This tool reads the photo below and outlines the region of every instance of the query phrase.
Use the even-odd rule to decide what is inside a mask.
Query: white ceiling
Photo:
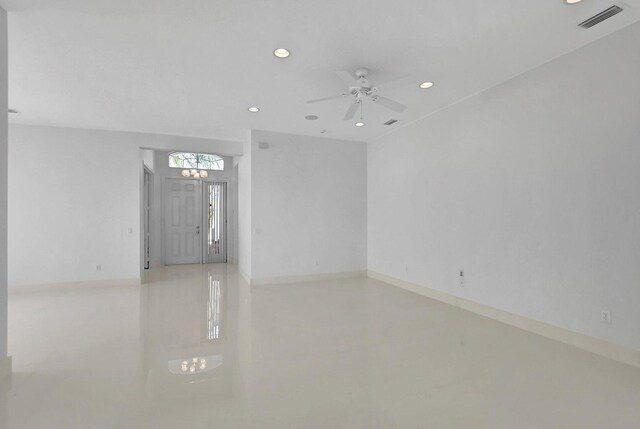
[[[617,30],[640,19],[640,0],[616,2],[627,10],[587,31],[575,24],[613,4],[611,0],[586,0],[572,7],[561,0],[374,0],[215,0],[0,0],[9,13],[9,72],[10,106],[23,112],[9,118],[14,123],[120,130],[230,139],[249,128],[319,136],[323,128],[327,137],[366,141],[391,129],[381,123],[395,117],[401,126],[461,100]],[[357,128],[342,119],[349,103],[343,99],[309,106],[305,100],[341,93],[346,87],[333,71],[350,70],[363,66],[370,68],[374,82],[414,75],[416,84],[382,94],[408,105],[408,110],[400,115],[379,106],[363,106],[367,127]],[[288,47],[293,55],[285,60],[276,59],[271,52],[277,47]],[[416,88],[420,80],[433,80],[437,85],[428,91]],[[246,110],[251,105],[260,106],[261,112],[253,115]],[[318,121],[306,121],[304,115],[319,115]]]

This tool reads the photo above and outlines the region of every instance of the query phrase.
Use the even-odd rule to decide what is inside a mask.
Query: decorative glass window
[[[169,167],[174,168],[192,169],[201,170],[224,170],[224,161],[222,157],[212,154],[195,153],[177,152],[169,153]]]

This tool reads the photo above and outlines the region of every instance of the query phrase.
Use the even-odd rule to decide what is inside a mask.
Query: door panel
[[[195,264],[201,262],[201,218],[199,214],[201,205],[200,198],[200,185],[198,180],[166,179],[165,186],[165,261],[166,265],[179,264]]]

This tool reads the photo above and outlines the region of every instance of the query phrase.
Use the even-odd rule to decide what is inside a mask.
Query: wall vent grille
[[[620,7],[615,5],[609,8],[578,24],[578,26],[586,29],[590,28],[619,13],[624,10]]]
[[[392,119],[388,120],[388,121],[384,123],[384,125],[388,125],[387,126],[395,124],[399,120]]]

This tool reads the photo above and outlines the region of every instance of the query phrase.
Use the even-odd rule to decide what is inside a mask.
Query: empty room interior
[[[0,117],[0,429],[225,428],[311,428],[640,429],[640,0],[465,1],[461,0],[345,1],[275,0],[0,0],[0,108],[8,112]]]

